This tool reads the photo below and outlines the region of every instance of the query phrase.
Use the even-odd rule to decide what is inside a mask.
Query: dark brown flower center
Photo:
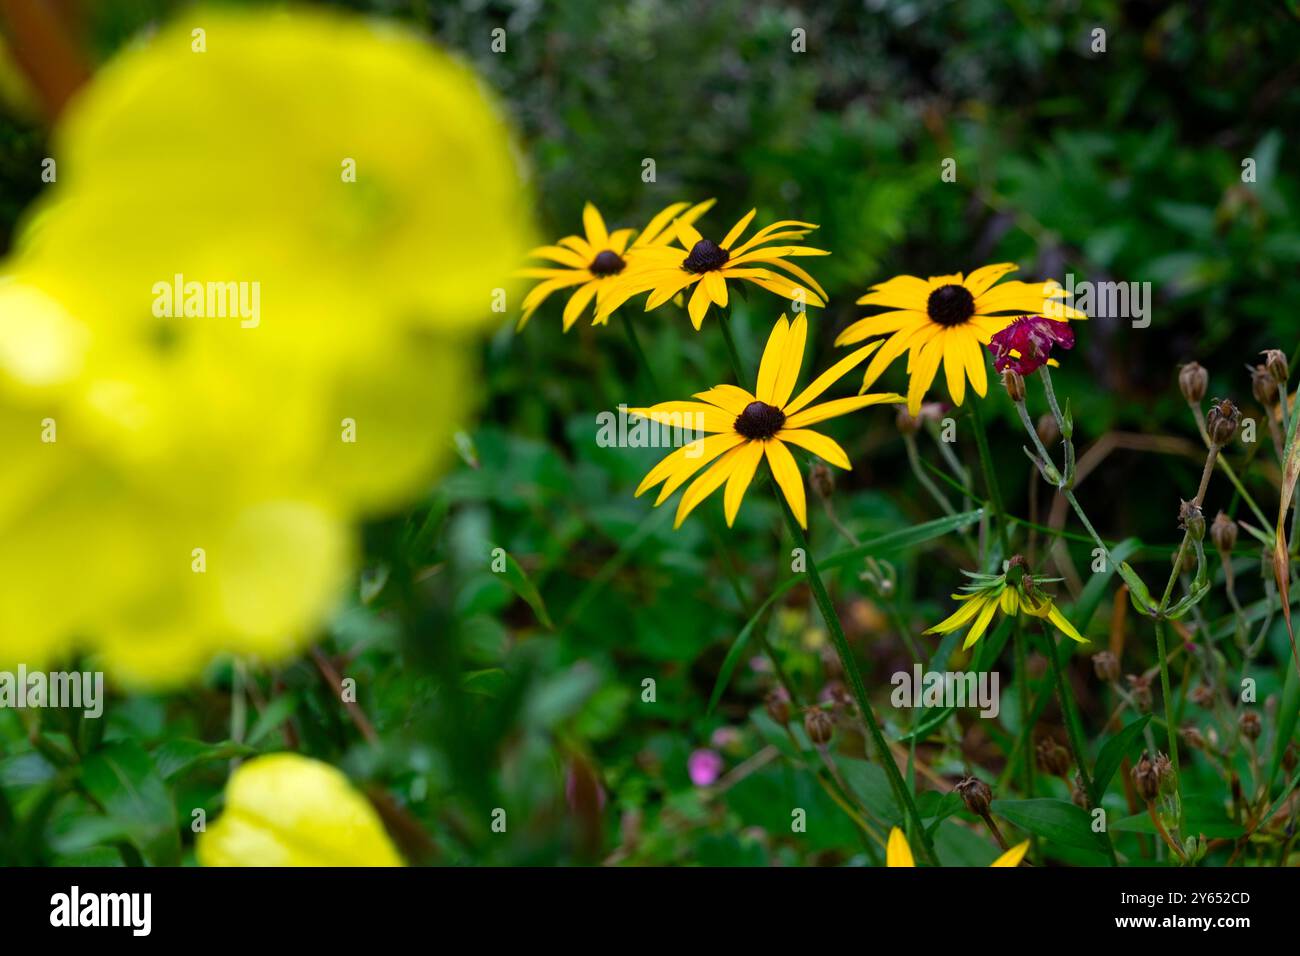
[[[701,239],[692,248],[682,264],[682,268],[689,272],[697,274],[718,270],[729,260],[730,254],[728,250],[719,246],[711,240]]]
[[[599,253],[587,268],[594,276],[603,277],[614,275],[621,273],[625,267],[626,263],[616,252],[606,250]]]
[[[749,404],[735,420],[733,427],[737,433],[750,440],[765,440],[774,436],[785,425],[786,417],[781,409],[760,401],[756,401]]]
[[[927,301],[927,313],[934,322],[946,327],[958,326],[969,320],[975,311],[974,297],[963,285],[947,284],[931,292]]]

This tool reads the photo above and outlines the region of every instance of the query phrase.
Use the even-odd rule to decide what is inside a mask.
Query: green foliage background
[[[812,363],[824,367],[867,286],[902,272],[930,276],[1015,260],[1023,277],[1150,282],[1155,294],[1150,328],[1107,317],[1087,321],[1055,381],[1072,402],[1080,449],[1115,432],[1198,440],[1174,383],[1177,364],[1197,358],[1211,370],[1211,394],[1234,396],[1256,415],[1244,365],[1270,346],[1295,354],[1300,278],[1300,189],[1294,172],[1300,116],[1300,34],[1293,5],[1277,2],[818,2],[375,2],[342,5],[418,25],[474,63],[515,121],[547,238],[577,232],[583,202],[593,200],[613,226],[636,225],[670,201],[718,196],[706,236],[757,206],[759,221],[793,217],[822,224],[811,242],[834,253],[812,267],[833,301],[813,318]],[[321,641],[355,679],[378,742],[365,741],[307,660],[275,672],[257,671],[242,746],[229,743],[237,677],[228,663],[183,696],[116,695],[99,723],[52,712],[39,749],[15,713],[0,711],[0,858],[11,863],[176,863],[192,859],[191,810],[216,814],[232,756],[292,746],[341,766],[373,795],[412,861],[448,863],[835,863],[870,859],[852,823],[814,782],[810,758],[761,711],[771,679],[747,652],[715,712],[707,705],[732,640],[762,599],[788,575],[788,546],[769,488],[756,485],[730,533],[715,500],[674,533],[669,512],[631,494],[657,453],[596,446],[596,414],[615,405],[681,398],[731,376],[713,320],[698,335],[671,305],[639,321],[647,353],[665,393],[653,392],[616,326],[560,333],[557,298],[518,336],[508,322],[484,348],[481,417],[466,433],[460,466],[410,511],[367,529],[366,574]],[[1197,455],[1117,450],[1078,490],[1104,537],[1144,541],[1134,563],[1164,577],[1179,505],[1200,476]],[[891,414],[873,409],[830,426],[856,465],[835,493],[840,516],[866,540],[941,517],[910,472]],[[895,553],[902,616],[914,636],[946,614],[964,556],[952,534]],[[950,781],[968,767],[996,780],[1023,717],[1004,683],[1004,714],[991,728],[964,716],[918,753]],[[800,588],[759,626],[808,698],[825,685],[821,620]],[[835,577],[842,612],[877,692],[909,658],[852,568]],[[0,124],[0,219],[6,235],[35,191],[45,132],[29,119]],[[1043,837],[1051,859],[1095,864],[1060,781],[1040,778],[1036,798],[1051,801],[1044,824],[1009,806],[1005,818]],[[985,865],[998,851],[943,789],[921,780],[943,861]],[[1031,478],[1010,404],[995,387],[984,405],[1010,511],[1025,516]],[[88,6],[87,41],[101,58],[180,4],[138,0]],[[1291,656],[1279,623],[1253,676],[1273,703],[1265,744],[1293,734],[1295,699],[1280,701]],[[1097,759],[1107,705],[1085,655],[1106,644],[1111,582],[1094,615],[1074,622],[1097,643],[1072,663]],[[838,747],[847,784],[882,818],[898,815],[879,773],[847,732]],[[780,303],[756,293],[736,306],[742,357],[753,368]],[[692,786],[686,759],[713,739],[730,771],[759,756],[721,793]],[[1224,828],[1223,785],[1204,762],[1188,760],[1195,811]],[[1264,448],[1249,483],[1267,509],[1276,503],[1277,468]],[[1150,632],[1131,622],[1125,668],[1133,673],[1153,663]],[[812,546],[822,556],[845,546],[814,508]],[[1241,545],[1244,600],[1262,596],[1252,551]],[[957,453],[976,472],[969,418],[960,417]],[[1207,510],[1236,508],[1222,484],[1213,484]],[[808,833],[790,834],[790,807],[808,810]],[[508,809],[508,838],[488,828],[494,807]],[[905,733],[911,715],[885,707],[892,733]],[[491,572],[494,547],[511,556],[509,573]],[[507,52],[491,53],[491,30],[506,29]],[[940,181],[943,159],[956,159],[957,182]],[[806,30],[806,53],[791,52],[794,29]],[[1090,52],[1096,27],[1106,30],[1106,52]],[[1245,158],[1255,160],[1256,183],[1241,182]],[[1087,571],[1088,548],[1072,543],[1075,561]],[[644,159],[655,160],[656,182],[642,181]],[[903,386],[901,362],[882,385]],[[1054,703],[1042,720],[1060,727]]]

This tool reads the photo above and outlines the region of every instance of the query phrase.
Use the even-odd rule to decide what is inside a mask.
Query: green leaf
[[[108,819],[120,826],[127,839],[150,865],[173,866],[180,864],[180,841],[173,797],[149,754],[134,740],[124,740],[110,744],[88,758],[81,766],[81,783],[85,790],[99,805]]]
[[[818,563],[820,570],[828,570],[858,563],[867,556],[878,557],[917,546],[978,521],[984,512],[981,508],[969,511],[886,534],[848,550],[836,553]],[[783,596],[806,579],[805,575],[799,574],[783,582],[775,588],[737,634],[718,672],[706,712],[712,714],[736,667],[743,658],[744,652],[756,626],[765,612]]]
[[[899,809],[886,773],[880,766],[858,758],[837,757],[835,761],[847,786],[873,815],[891,825],[903,826],[903,814]]]
[[[540,594],[524,570],[507,550],[501,548],[506,560],[506,568],[502,575],[507,585],[531,607],[539,622],[549,630],[554,630],[554,626]]]
[[[255,746],[292,716],[298,706],[298,698],[292,694],[283,694],[270,701],[261,712],[246,736],[244,741],[251,746]]]
[[[1111,779],[1136,740],[1140,738],[1151,717],[1148,713],[1124,727],[1121,731],[1111,737],[1102,748],[1093,769],[1096,791],[1099,796],[1104,793]]]
[[[1130,588],[1130,598],[1135,609],[1140,613],[1150,616],[1154,611],[1156,606],[1144,582],[1141,578],[1127,562],[1121,560],[1118,570],[1121,577]]]
[[[1277,723],[1273,753],[1267,778],[1270,786],[1276,778],[1286,749],[1293,737],[1300,712],[1300,679],[1293,668],[1288,668],[1282,695],[1281,705],[1277,712]]]
[[[1019,800],[994,800],[991,805],[992,811],[1023,830],[1064,846],[1097,852],[1105,850],[1097,834],[1090,829],[1090,817],[1086,812],[1071,802],[1049,798],[1036,798]]]
[[[223,761],[242,756],[251,756],[257,752],[253,747],[231,741],[212,743],[186,738],[179,738],[166,742],[154,750],[152,758],[159,774],[166,781],[170,781],[199,764],[212,761]]]

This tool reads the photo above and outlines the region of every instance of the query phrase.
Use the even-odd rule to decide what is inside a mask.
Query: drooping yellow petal
[[[977,338],[967,332],[959,337],[964,352],[966,372],[972,387],[979,396],[984,397],[987,393],[987,371],[984,353]]]
[[[955,405],[960,405],[964,402],[966,381],[965,360],[965,350],[962,344],[963,335],[960,330],[950,329],[944,332],[942,349],[944,368],[949,395]]]
[[[806,514],[806,500],[802,477],[792,455],[779,439],[773,439],[762,443],[770,467],[774,477],[784,496],[801,527],[807,529]]]
[[[740,448],[735,465],[728,479],[724,495],[724,510],[728,527],[732,526],[744,495],[751,482],[759,462],[763,456],[763,446],[761,442],[750,441]]]
[[[783,410],[789,415],[796,413],[818,397],[837,381],[869,356],[881,346],[884,340],[879,340],[867,344],[839,361],[819,376],[802,391],[799,396],[785,406]]]
[[[916,361],[916,366],[911,372],[908,388],[907,403],[909,413],[914,416],[919,413],[923,398],[933,381],[943,354],[943,337],[936,335],[922,349]]]
[[[688,313],[693,326],[698,331],[701,327],[710,303],[710,298],[707,285],[702,281],[697,284],[689,300]]]
[[[705,464],[744,441],[743,437],[734,432],[706,436],[683,445],[657,463],[641,482],[633,495],[638,497],[654,486],[684,472],[683,481]]]
[[[904,834],[898,827],[893,827],[890,832],[887,844],[886,867],[907,867],[916,868],[913,856]]]
[[[1000,596],[1000,606],[1003,613],[1009,616],[1013,616],[1017,613],[1020,603],[1018,596],[1018,591],[1013,587],[1006,587],[1002,592]]]
[[[645,311],[651,311],[672,298],[692,283],[697,282],[701,276],[678,269],[673,269],[660,272],[648,273],[639,281],[648,284],[652,290],[646,301]]]
[[[915,326],[908,325],[887,339],[868,365],[865,371],[861,391],[865,392],[879,377],[891,363],[908,349],[925,343],[936,334],[940,327],[928,321]]]
[[[983,601],[981,609],[963,643],[963,650],[968,649],[983,635],[999,605],[999,601],[994,598]]]
[[[895,332],[920,325],[928,321],[928,317],[923,313],[911,310],[899,310],[886,312],[858,320],[847,327],[838,335],[834,343],[837,346],[851,345],[871,337]]]
[[[789,333],[789,322],[783,313],[770,332],[761,360],[755,394],[758,401],[772,404],[777,379],[784,357],[786,341]]]
[[[817,455],[828,463],[847,470],[851,468],[850,461],[841,446],[832,439],[820,433],[805,429],[783,429],[777,434],[776,439],[797,445]]]
[[[977,616],[986,601],[995,599],[984,593],[978,592],[952,596],[962,602],[959,608],[954,613],[944,620],[922,633],[928,634],[947,634],[960,628]]]
[[[708,295],[712,302],[721,308],[725,308],[728,303],[728,291],[726,282],[722,274],[718,272],[709,272],[704,274],[700,284],[706,289]]]
[[[802,428],[867,407],[878,404],[900,403],[905,400],[903,396],[896,393],[872,393],[834,400],[807,408],[792,416],[787,417],[784,427],[793,429]]]
[[[1047,618],[1059,630],[1067,636],[1079,643],[1089,643],[1053,603],[1049,605]]]
[[[609,238],[603,218],[595,205],[587,201],[583,210],[583,224],[587,239],[594,249],[602,250],[608,247]]]
[[[567,332],[576,321],[594,296],[597,288],[597,282],[593,281],[585,284],[576,289],[566,305],[562,317],[563,332]]]
[[[704,466],[722,454],[733,449],[747,440],[736,432],[709,437],[719,439],[718,445],[707,447],[702,455],[697,458],[687,456],[686,460],[678,464],[665,481],[655,501],[656,507],[662,504]]]
[[[741,445],[733,448],[716,461],[701,475],[690,486],[682,497],[675,517],[674,528],[679,528],[691,511],[729,478],[745,446]]]
[[[989,867],[1018,867],[1021,861],[1024,857],[1029,847],[1030,841],[1027,840],[1008,850],[991,863]]]
[[[807,336],[807,321],[805,313],[798,313],[790,324],[784,347],[784,352],[773,390],[771,404],[781,408],[788,402],[796,384],[802,366]]]

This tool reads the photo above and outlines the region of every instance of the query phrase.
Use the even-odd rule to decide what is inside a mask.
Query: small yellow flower
[[[986,631],[996,611],[1011,616],[1021,613],[1048,620],[1060,631],[1079,643],[1088,642],[1067,619],[1039,585],[1062,580],[1031,575],[1023,571],[1023,560],[1017,557],[1008,562],[1008,570],[999,576],[962,571],[975,582],[963,587],[965,593],[952,595],[953,599],[963,603],[959,609],[945,620],[924,632],[928,634],[947,634],[971,623],[962,649],[970,648]],[[1019,582],[1009,581],[1013,568]]]
[[[958,274],[925,279],[905,274],[871,287],[871,292],[857,300],[857,304],[882,306],[892,310],[864,318],[846,328],[836,340],[836,345],[851,345],[876,336],[889,336],[865,371],[862,391],[866,391],[896,358],[908,351],[908,410],[915,416],[942,363],[950,396],[955,404],[962,405],[968,379],[977,394],[985,396],[988,384],[982,345],[1022,314],[1041,314],[1060,319],[1084,319],[1087,315],[1058,301],[1069,294],[1056,282],[1031,283],[1016,280],[996,285],[999,279],[1018,268],[1012,263],[981,267],[967,276]]]
[[[809,404],[875,351],[875,343],[858,350],[828,369],[791,401],[803,361],[807,332],[807,318],[800,313],[791,324],[782,314],[769,337],[762,357],[755,393],[726,383],[695,395],[699,402],[671,401],[642,409],[633,409],[629,412],[669,425],[713,433],[682,446],[657,464],[639,485],[636,496],[663,482],[656,507],[706,465],[711,466],[690,485],[679,503],[674,527],[678,527],[698,504],[725,483],[724,505],[727,524],[731,525],[760,462],[765,456],[774,478],[799,523],[806,528],[806,502],[802,476],[787,444],[794,444],[845,470],[851,467],[846,453],[835,441],[807,427],[874,404],[902,402],[902,395],[881,393],[838,399],[816,405]]]
[[[807,304],[823,307],[827,293],[805,269],[789,261],[788,257],[828,255],[827,251],[800,245],[769,245],[774,242],[803,239],[817,225],[787,219],[765,226],[744,242],[738,242],[757,212],[751,209],[718,243],[704,238],[692,224],[679,218],[673,226],[679,245],[663,244],[649,250],[637,267],[620,280],[597,309],[597,321],[602,321],[631,296],[648,291],[645,311],[650,311],[695,285],[688,303],[688,315],[698,331],[711,304],[726,308],[729,300],[727,279],[746,281],[790,300],[801,296]]]
[[[335,767],[297,754],[280,753],[257,757],[241,765],[232,775],[226,787],[224,812],[212,826],[199,835],[195,853],[201,865],[211,867],[261,866],[270,867],[351,866],[361,867],[402,866],[403,862],[372,806]]]
[[[886,867],[915,867],[913,855],[902,831],[895,826],[891,831],[888,839],[886,851]],[[1027,852],[1030,841],[1026,840],[1005,852],[990,864],[990,867],[1017,867]]]
[[[667,246],[674,234],[670,227],[674,220],[688,225],[694,222],[714,204],[711,199],[692,206],[685,202],[674,203],[657,213],[639,233],[631,228],[609,232],[599,210],[590,202],[585,205],[583,213],[584,236],[574,235],[564,237],[555,244],[534,248],[527,257],[548,260],[557,265],[518,270],[518,276],[544,280],[528,292],[523,301],[523,311],[516,329],[522,329],[534,313],[553,293],[568,288],[574,288],[562,314],[563,331],[567,332],[594,298],[598,308],[622,275],[637,271],[648,249]],[[606,324],[611,310],[598,315],[594,324]]]

